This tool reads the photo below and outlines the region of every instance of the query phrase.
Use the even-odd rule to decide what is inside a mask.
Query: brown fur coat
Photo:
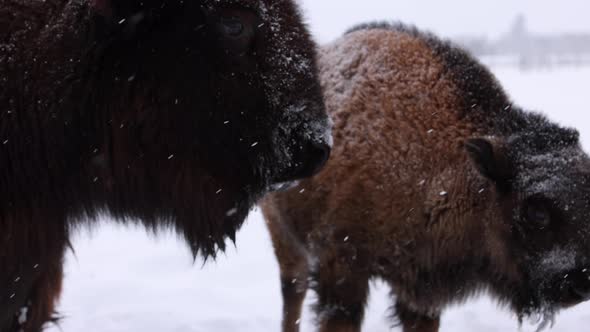
[[[396,313],[406,331],[437,331],[439,315],[448,304],[462,300],[486,289],[521,315],[540,312],[551,316],[558,308],[587,299],[588,282],[583,280],[586,275],[585,238],[575,234],[587,232],[587,226],[576,221],[588,214],[586,177],[590,169],[585,153],[580,149],[576,131],[555,125],[538,114],[523,111],[512,104],[490,72],[460,49],[433,36],[402,26],[379,24],[358,27],[322,50],[320,64],[327,108],[334,122],[334,148],[326,169],[290,191],[268,195],[263,206],[280,265],[285,305],[283,331],[296,331],[305,289],[312,286],[318,293],[318,312],[321,332],[352,332],[360,329],[370,279],[378,276],[390,284],[396,299]],[[562,246],[570,246],[580,258],[541,277],[536,270],[543,258]],[[559,174],[555,166],[575,170],[556,180],[577,184],[575,192],[567,194],[567,199],[580,203],[575,215],[562,211],[568,202],[558,194],[562,187],[541,187],[542,182]],[[564,232],[558,238],[536,229],[536,219],[550,218],[553,226],[570,225],[550,232]],[[568,287],[584,289],[579,297],[565,294]],[[565,284],[559,279],[569,272],[572,279]]]

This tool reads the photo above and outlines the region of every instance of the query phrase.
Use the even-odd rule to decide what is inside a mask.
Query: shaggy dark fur
[[[263,211],[267,219],[281,270],[281,281],[295,284],[285,288],[283,332],[298,332],[298,321],[305,292],[309,286],[318,293],[317,310],[321,332],[354,332],[360,330],[370,278],[381,278],[392,286],[396,315],[405,332],[436,332],[439,328],[439,317],[448,306],[483,292],[491,293],[520,317],[539,315],[548,323],[559,310],[590,299],[590,223],[590,159],[580,147],[577,130],[561,127],[538,114],[514,106],[492,74],[463,50],[432,35],[401,25],[378,23],[357,27],[322,50],[319,63],[327,108],[334,121],[334,149],[330,160],[322,172],[289,191],[269,195],[263,201]]]
[[[225,237],[233,237],[253,203],[271,187],[315,173],[329,155],[329,129],[317,76],[315,49],[293,0],[169,0],[3,0],[0,4],[0,186],[0,331],[39,331],[49,318],[60,291],[63,256],[72,228],[105,212],[120,221],[138,220],[150,229],[173,227],[187,240],[195,255],[211,256],[224,247]]]

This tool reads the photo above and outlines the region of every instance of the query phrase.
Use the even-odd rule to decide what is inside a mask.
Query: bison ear
[[[501,144],[494,140],[489,138],[475,138],[469,139],[465,142],[465,148],[478,171],[483,176],[497,184],[500,188],[504,189],[508,188],[511,176],[510,169],[505,149]]]

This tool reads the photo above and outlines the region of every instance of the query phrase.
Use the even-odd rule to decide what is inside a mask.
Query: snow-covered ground
[[[139,229],[121,227],[107,221],[92,232],[83,232],[74,239],[75,254],[69,254],[67,258],[65,288],[59,310],[65,317],[61,324],[61,331],[109,332],[130,331],[155,332],[169,331],[206,332],[262,332],[279,330],[281,303],[277,269],[270,242],[260,212],[254,211],[238,235],[236,250],[232,247],[215,262],[193,264],[192,258],[182,242],[171,234],[154,237]],[[546,112],[551,118],[580,129],[585,148],[590,148],[590,68],[572,68],[555,71],[523,73],[513,69],[503,67],[495,72],[518,104]],[[486,298],[480,298],[450,310],[443,316],[442,331],[450,332],[475,331],[481,332],[503,331],[517,331],[519,327],[514,317]],[[386,316],[389,305],[387,288],[377,282],[373,288],[364,330],[373,332],[390,331]],[[552,331],[586,331],[590,318],[590,304],[578,306],[559,315]],[[307,310],[303,322],[303,332],[312,331],[311,314]],[[521,331],[535,331],[535,324],[525,324]],[[53,327],[50,332],[60,332],[59,328]]]

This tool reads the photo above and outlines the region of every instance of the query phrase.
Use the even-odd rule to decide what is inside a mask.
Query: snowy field
[[[67,257],[65,288],[59,310],[65,317],[60,328],[50,328],[51,332],[131,332],[135,331],[150,332],[174,331],[201,332],[262,332],[279,330],[281,305],[278,270],[261,214],[255,210],[238,236],[236,249],[232,247],[215,262],[193,264],[192,259],[184,244],[172,235],[154,237],[139,229],[118,227],[107,221],[92,232],[82,232],[74,240],[75,254],[70,253]],[[590,94],[590,68],[572,68],[555,71],[521,73],[517,70],[504,67],[495,71],[505,87],[519,104],[546,112],[553,120],[580,128],[585,148],[590,148]],[[449,311],[443,316],[442,331],[450,332],[475,331],[481,332],[503,331],[518,331],[519,327],[513,316],[499,308],[489,299],[481,297]],[[364,330],[373,332],[390,331],[386,316],[389,304],[386,287],[376,282],[372,291]],[[552,331],[586,331],[590,318],[590,304],[578,306],[559,315]],[[311,322],[312,315],[306,311],[301,332],[314,331]],[[535,331],[535,324],[525,324],[520,331]]]

